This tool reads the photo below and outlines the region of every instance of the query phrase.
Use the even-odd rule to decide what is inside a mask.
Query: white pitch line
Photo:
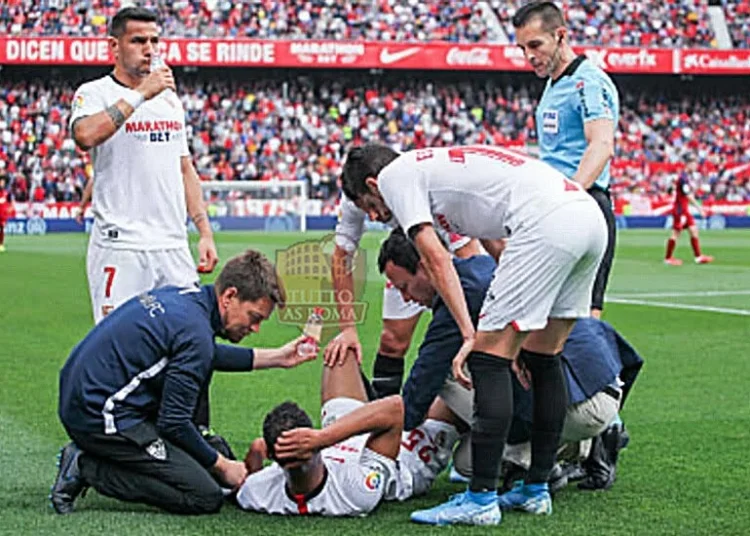
[[[609,298],[605,300],[610,303],[635,305],[655,307],[703,312],[708,312],[744,316],[750,316],[750,310],[727,308],[707,306],[654,301],[633,299],[617,298]]]
[[[679,292],[647,293],[637,293],[617,294],[611,297],[614,299],[647,298],[687,297],[710,297],[725,296],[746,295],[750,295],[750,290],[728,290],[726,291],[701,291]]]

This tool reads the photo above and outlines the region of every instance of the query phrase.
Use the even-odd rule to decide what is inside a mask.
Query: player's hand
[[[219,260],[214,240],[212,236],[206,236],[200,238],[198,245],[199,260],[198,265],[198,271],[201,273],[211,273],[217,265]]]
[[[512,370],[515,374],[519,382],[524,389],[528,391],[531,387],[531,373],[527,368],[524,362],[517,358],[518,359],[513,360],[511,366]]]
[[[281,458],[308,459],[320,446],[318,439],[321,431],[310,428],[296,428],[296,429],[285,431],[277,439],[274,450],[276,458]]]
[[[141,83],[135,89],[141,93],[146,100],[149,100],[156,96],[166,89],[176,90],[176,86],[172,70],[165,66],[156,69],[146,76]]]
[[[362,364],[362,351],[361,344],[358,338],[356,328],[351,327],[343,330],[340,334],[330,341],[325,350],[324,355],[324,366],[333,367],[337,365],[342,365],[345,363],[347,354],[350,349],[354,351],[358,364]]]
[[[313,339],[303,335],[281,347],[279,350],[280,354],[277,365],[280,368],[292,368],[306,362],[311,361],[316,359],[320,349],[316,341]]]
[[[78,213],[77,213],[75,217],[75,221],[79,224],[83,224],[84,222],[85,207],[81,206]]]
[[[468,389],[472,389],[472,383],[470,378],[466,373],[464,368],[469,355],[472,351],[475,340],[473,334],[471,337],[467,337],[453,360],[453,370],[452,370],[454,378],[463,386]]]

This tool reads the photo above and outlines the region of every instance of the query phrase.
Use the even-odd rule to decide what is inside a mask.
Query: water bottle
[[[323,310],[320,308],[315,308],[310,315],[303,330],[304,339],[302,343],[298,345],[297,350],[298,355],[302,357],[307,357],[317,354],[322,333],[323,325],[323,320],[322,316]]]
[[[161,54],[157,53],[153,53],[151,58],[150,67],[151,72],[159,68],[167,66]],[[171,88],[167,88],[161,93],[167,94],[171,93],[174,94],[174,92]]]

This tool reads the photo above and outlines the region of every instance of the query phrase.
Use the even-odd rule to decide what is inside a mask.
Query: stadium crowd
[[[721,0],[723,5],[728,28],[734,47],[739,48],[746,49],[750,48],[750,0]]]
[[[232,2],[178,0],[174,2],[145,1],[138,4],[158,10],[165,34],[186,37],[219,37],[234,36],[272,39],[276,38],[299,39],[362,39],[396,41],[415,41],[436,40],[474,42],[491,39],[483,14],[472,0],[443,0],[395,2],[391,0],[347,1],[318,0],[286,2],[267,0]],[[125,2],[118,0],[81,0],[74,2],[59,0],[9,0],[0,7],[0,32],[15,35],[65,35],[88,36],[106,35],[106,22]]]
[[[245,83],[212,81],[181,84],[180,91],[187,116],[188,132],[197,169],[204,180],[308,180],[312,197],[328,200],[336,196],[343,155],[351,142],[381,140],[399,150],[453,144],[494,144],[532,147],[536,141],[533,112],[537,99],[530,89],[468,83],[429,82],[365,84],[343,79],[337,82],[287,81],[269,79]],[[750,162],[750,100],[746,96],[717,100],[690,98],[669,100],[643,95],[625,94],[623,111],[618,130],[614,168],[615,192],[666,193],[680,169],[683,152],[695,153],[700,159],[699,195],[750,200],[750,182],[719,180],[725,168]],[[67,84],[5,81],[0,87],[0,176],[6,176],[14,200],[77,200],[90,170],[87,156],[76,149],[67,130],[73,87]]]
[[[393,0],[349,0],[342,2],[319,0],[280,2],[269,0],[230,2],[187,0],[160,2],[149,0],[139,4],[157,9],[162,17],[165,35],[216,37],[234,36],[273,39],[361,39],[391,41],[417,41],[436,40],[470,42],[496,41],[501,37],[495,34],[496,28],[503,28],[512,41],[514,33],[510,20],[517,7],[526,0],[489,0],[492,10],[483,11],[478,3],[470,0],[438,0],[397,2]],[[709,21],[706,2],[698,0],[646,0],[626,2],[595,2],[588,0],[564,0],[573,41],[579,43],[633,46],[674,47],[716,47],[715,37]],[[118,0],[7,0],[0,5],[0,33],[12,35],[51,35],[100,36],[106,34],[106,22],[125,2]],[[730,33],[738,47],[748,48],[748,0],[723,0]],[[495,15],[499,21],[487,20]]]

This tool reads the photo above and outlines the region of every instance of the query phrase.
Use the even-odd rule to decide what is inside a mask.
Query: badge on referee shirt
[[[544,133],[549,134],[557,134],[559,131],[558,110],[545,110],[542,114],[542,129]]]

